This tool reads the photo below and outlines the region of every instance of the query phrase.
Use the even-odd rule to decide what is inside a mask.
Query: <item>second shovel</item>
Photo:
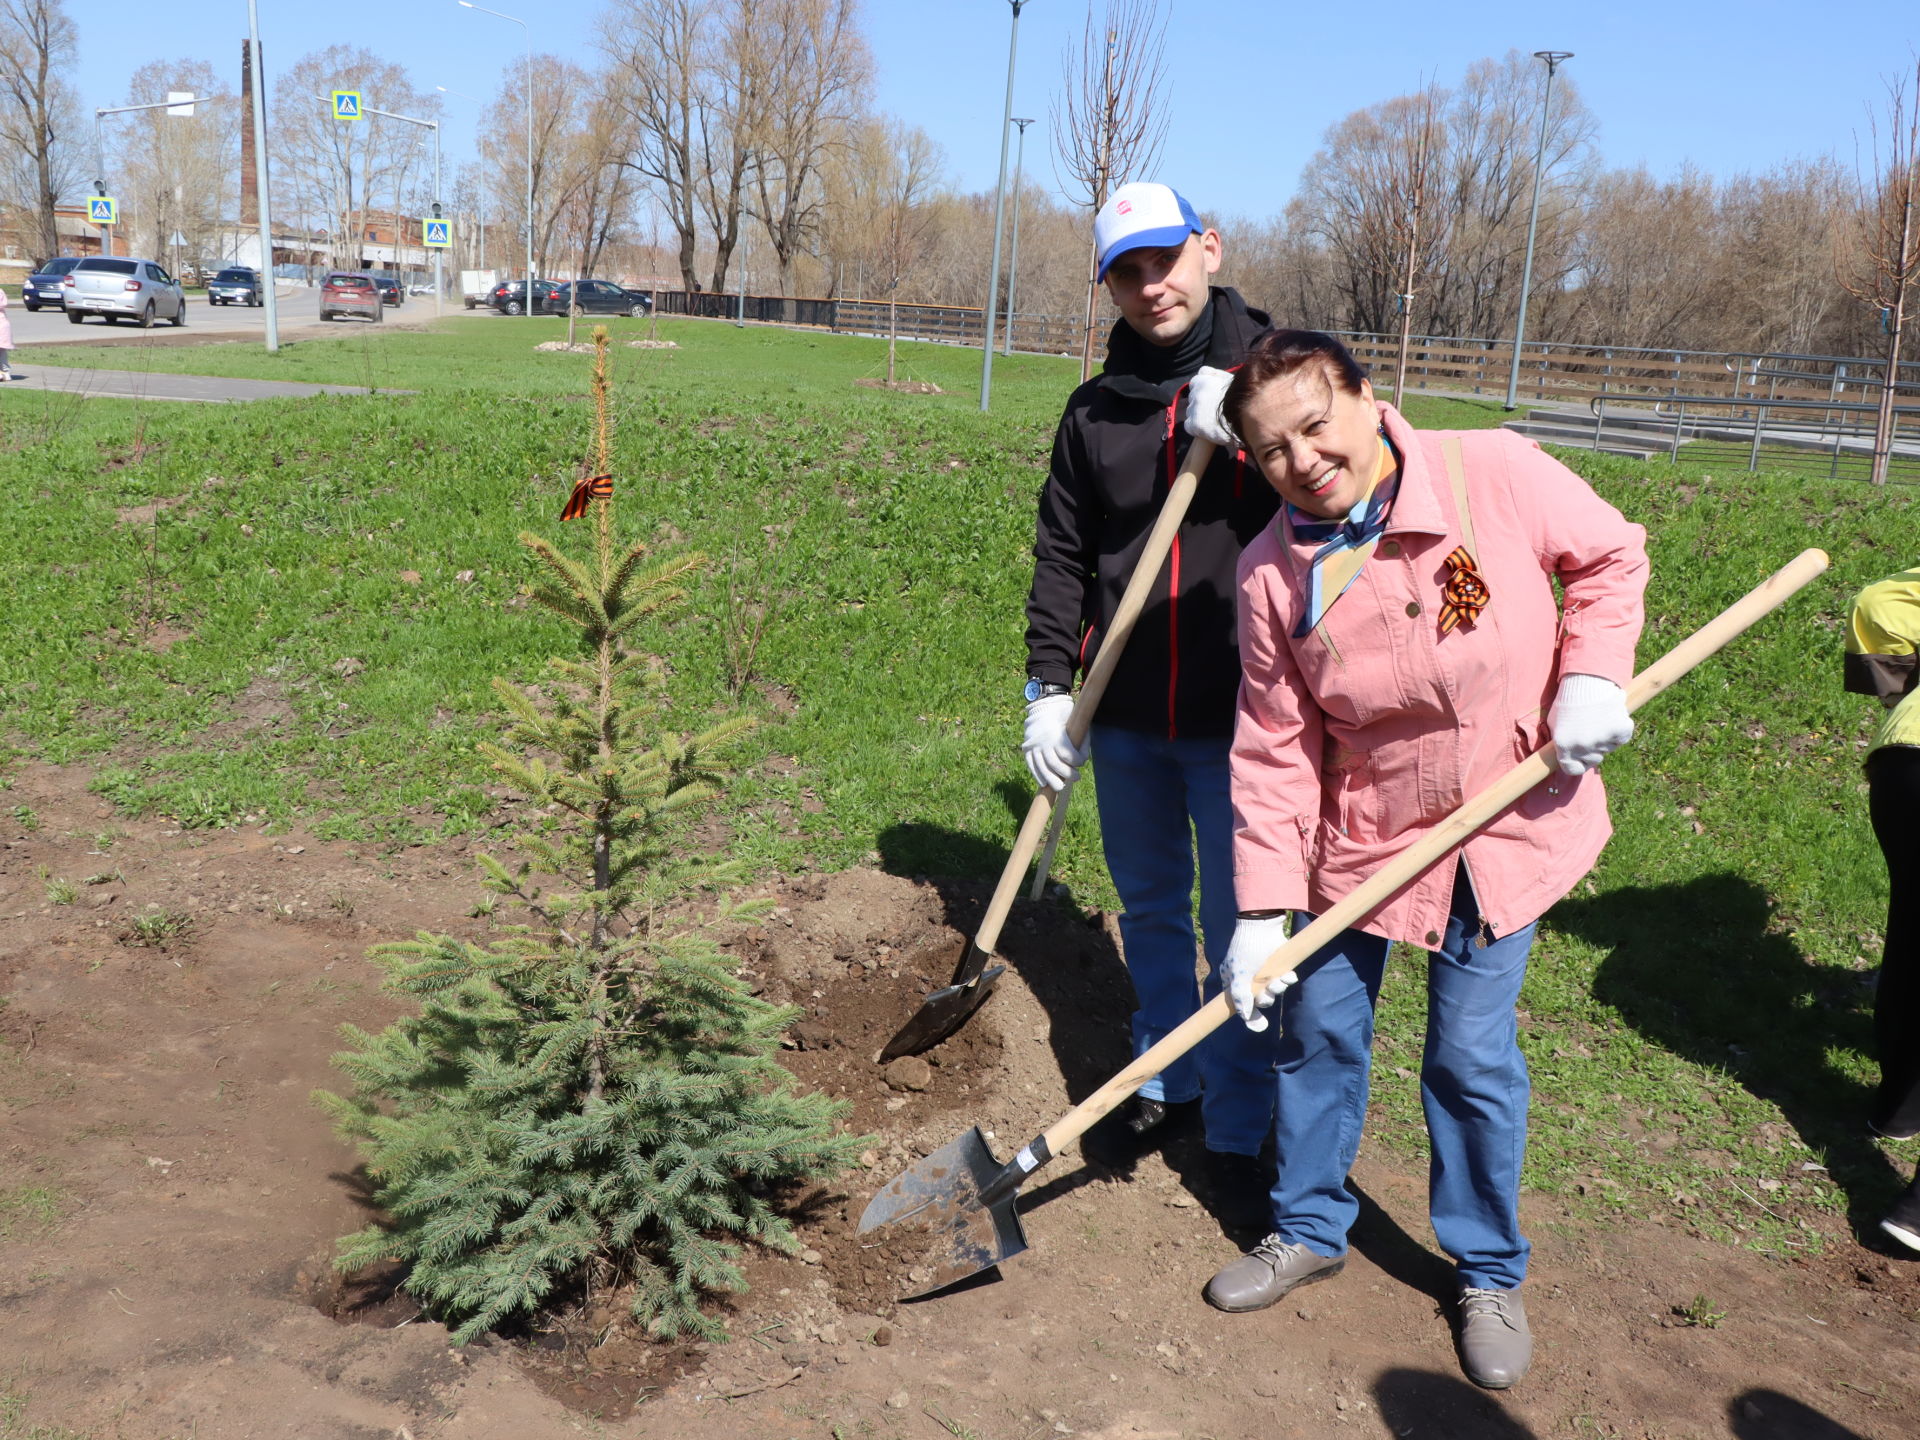
[[[977,933],[964,946],[949,985],[929,994],[917,1012],[896,1033],[881,1052],[881,1063],[930,1048],[958,1031],[986,999],[1005,967],[987,965],[1024,875],[1052,815],[1059,793],[1044,787],[1034,797]],[[1212,442],[1196,436],[1190,444],[1182,469],[1169,491],[1076,699],[1066,728],[1074,746],[1084,746],[1094,714],[1151,589],[1155,585],[1203,473],[1216,451]]]

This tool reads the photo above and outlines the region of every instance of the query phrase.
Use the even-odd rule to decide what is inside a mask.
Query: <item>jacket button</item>
[[[1425,937],[1425,943],[1430,948],[1436,947],[1440,944],[1442,937],[1438,932],[1432,931],[1428,931]]]
[[[1406,606],[1406,614],[1411,618],[1417,617],[1421,612],[1421,605],[1416,601],[1409,601]]]
[[[1384,558],[1391,559],[1398,558],[1401,552],[1401,547],[1399,542],[1392,540],[1387,540],[1380,545],[1380,553]]]

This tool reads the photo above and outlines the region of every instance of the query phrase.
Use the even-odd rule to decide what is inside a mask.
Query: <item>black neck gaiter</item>
[[[1202,310],[1194,325],[1172,346],[1159,346],[1143,341],[1132,349],[1133,370],[1140,378],[1153,383],[1189,379],[1205,362],[1213,332],[1213,307],[1210,302]]]

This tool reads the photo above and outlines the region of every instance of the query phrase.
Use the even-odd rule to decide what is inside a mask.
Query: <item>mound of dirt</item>
[[[958,1434],[1097,1437],[1374,1434],[1542,1436],[1597,1426],[1615,1434],[1901,1436],[1920,1432],[1920,1268],[1829,1232],[1789,1264],[1700,1237],[1671,1215],[1603,1229],[1532,1193],[1522,1206],[1536,1248],[1527,1297],[1539,1344],[1533,1374],[1499,1399],[1461,1381],[1444,1315],[1453,1273],[1426,1231],[1424,1175],[1364,1153],[1353,1175],[1362,1215],[1340,1280],[1254,1316],[1221,1316],[1200,1299],[1201,1284],[1243,1244],[1210,1214],[1199,1136],[1187,1133],[1120,1176],[1060,1156],[1018,1196],[1030,1251],[950,1290],[909,1302],[926,1237],[854,1230],[870,1198],[909,1166],[976,1125],[1000,1162],[1126,1062],[1130,999],[1111,918],[1062,902],[1016,905],[997,951],[1009,971],[966,1029],[928,1055],[882,1068],[877,1051],[950,970],[988,889],[861,871],[769,881],[772,921],[727,941],[761,995],[801,1008],[783,1059],[803,1082],[849,1101],[848,1126],[872,1140],[848,1177],[784,1198],[797,1228],[797,1254],[748,1253],[748,1290],[717,1307],[733,1338],[720,1346],[665,1344],[639,1334],[619,1294],[584,1293],[530,1327],[457,1351],[387,1272],[340,1278],[329,1266],[335,1239],[367,1223],[369,1186],[308,1095],[344,1083],[329,1063],[342,1022],[377,1029],[396,1013],[365,947],[422,928],[481,935],[465,847],[381,854],[256,827],[192,831],[117,817],[87,790],[87,770],[21,765],[0,825],[0,1296],[5,1296],[9,1419],[122,1438],[308,1436],[563,1437],[600,1422],[635,1440]]]

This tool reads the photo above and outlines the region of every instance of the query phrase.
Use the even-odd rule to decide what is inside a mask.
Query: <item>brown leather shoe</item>
[[[1326,1257],[1308,1249],[1304,1244],[1284,1242],[1278,1234],[1270,1234],[1248,1253],[1219,1270],[1205,1288],[1205,1299],[1216,1308],[1233,1314],[1269,1307],[1299,1286],[1335,1276],[1344,1268],[1344,1256]]]
[[[1469,1379],[1485,1388],[1499,1390],[1511,1387],[1527,1373],[1532,1355],[1532,1338],[1524,1307],[1517,1290],[1486,1289],[1467,1286],[1459,1291],[1459,1344],[1462,1366]]]

